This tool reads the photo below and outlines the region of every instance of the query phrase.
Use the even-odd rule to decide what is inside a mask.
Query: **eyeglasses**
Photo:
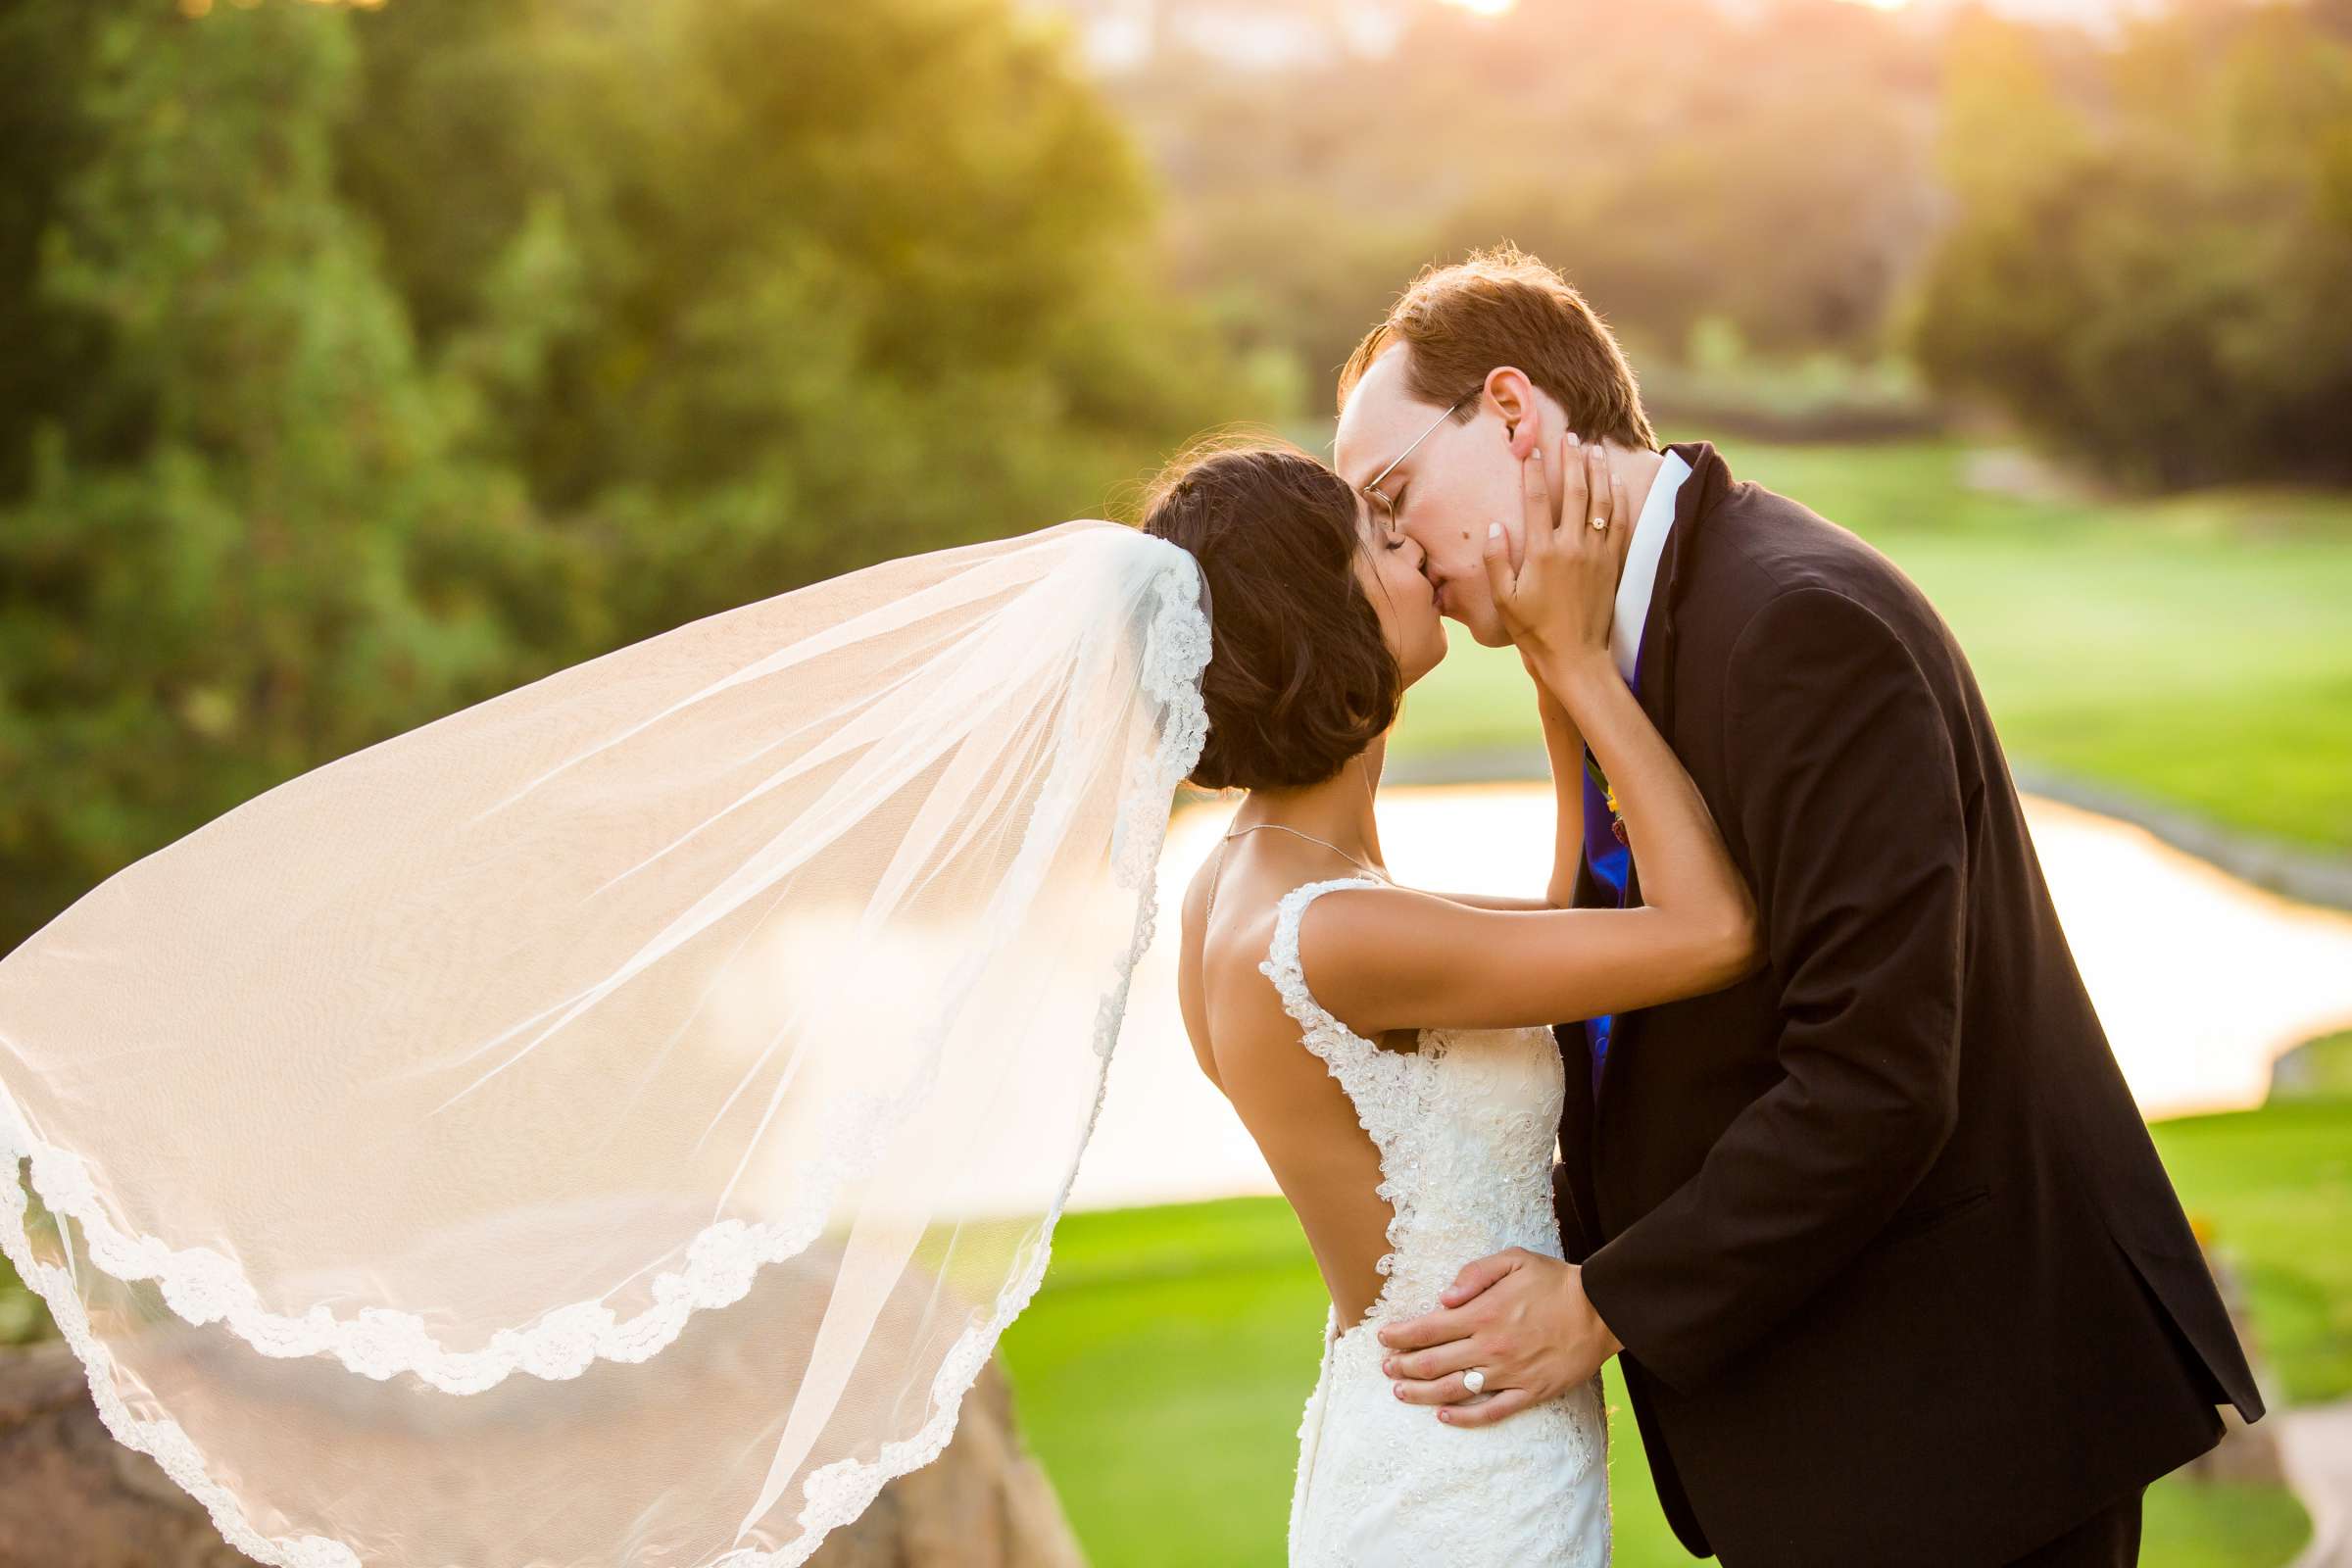
[[[1450,405],[1390,464],[1361,488],[1370,508],[1373,521],[1388,541],[1396,542],[1403,538],[1395,501],[1378,487],[1420,445],[1455,415],[1461,408],[1479,395],[1483,387],[1465,393]]]

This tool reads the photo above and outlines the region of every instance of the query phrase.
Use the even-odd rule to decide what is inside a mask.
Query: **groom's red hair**
[[[1492,368],[1512,365],[1559,403],[1581,437],[1613,439],[1626,447],[1656,448],[1632,368],[1605,324],[1562,275],[1533,256],[1507,244],[1474,253],[1462,263],[1428,269],[1411,282],[1383,321],[1364,336],[1348,360],[1339,379],[1338,400],[1343,411],[1351,389],[1378,356],[1396,342],[1409,348],[1405,385],[1417,401],[1444,408],[1480,386]],[[1470,417],[1475,405],[1456,416]]]

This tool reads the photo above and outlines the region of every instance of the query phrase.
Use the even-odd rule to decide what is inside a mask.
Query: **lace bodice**
[[[1562,1250],[1551,1202],[1550,1164],[1564,1086],[1562,1063],[1549,1029],[1421,1030],[1415,1053],[1387,1052],[1347,1028],[1314,999],[1301,965],[1298,931],[1308,904],[1335,888],[1383,885],[1376,877],[1353,876],[1300,886],[1282,898],[1264,973],[1273,981],[1305,1045],[1339,1081],[1377,1149],[1383,1177],[1377,1192],[1393,1206],[1380,1293],[1363,1320],[1342,1329],[1336,1304],[1327,1313],[1322,1368],[1302,1414],[1287,1553],[1293,1568],[1413,1568],[1438,1560],[1463,1568],[1604,1568],[1610,1555],[1605,1423],[1598,1378],[1485,1428],[1450,1427],[1393,1396],[1374,1326],[1433,1309],[1464,1264],[1513,1246],[1558,1257]]]
[[[1380,1269],[1386,1278],[1366,1322],[1431,1311],[1463,1263],[1515,1245],[1556,1256],[1561,1252],[1549,1176],[1563,1095],[1562,1067],[1553,1035],[1544,1026],[1479,1031],[1423,1030],[1417,1053],[1386,1051],[1350,1031],[1313,999],[1299,957],[1299,930],[1306,906],[1335,888],[1385,885],[1373,876],[1351,876],[1298,886],[1281,900],[1268,958],[1260,964],[1302,1032],[1302,1042],[1338,1079],[1378,1151],[1384,1179],[1377,1191],[1395,1209]]]

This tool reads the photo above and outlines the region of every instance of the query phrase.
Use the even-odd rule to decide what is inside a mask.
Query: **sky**
[[[1991,9],[2018,15],[2056,20],[2099,20],[2133,8],[2133,0],[1986,0]],[[1444,3],[1480,15],[1498,15],[1511,9],[1517,0],[1439,0]],[[1879,9],[1897,10],[1933,4],[1936,0],[1850,0]]]
[[[1173,40],[1238,64],[1274,68],[1339,53],[1382,53],[1396,41],[1411,9],[1435,2],[1478,15],[1500,16],[1520,0],[1295,0],[1269,5],[1247,0],[1027,0],[1031,4],[1071,14],[1078,20],[1088,54],[1099,67],[1117,70],[1139,64],[1158,43]],[[2096,24],[2154,4],[2157,0],[1973,0],[2006,14],[2037,21]],[[1968,3],[1972,0],[1847,0],[1885,10],[1926,11]],[[1718,0],[1728,8],[1768,9],[1774,0]]]

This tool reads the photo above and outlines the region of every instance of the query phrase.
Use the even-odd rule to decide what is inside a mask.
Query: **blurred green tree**
[[[1636,8],[1596,0],[1524,0],[1497,18],[1432,4],[1400,9],[1404,28],[1389,50],[1261,71],[1169,43],[1107,88],[1139,124],[1174,191],[1169,233],[1181,279],[1210,299],[1238,342],[1289,351],[1314,389],[1307,414],[1327,418],[1335,373],[1349,348],[1420,267],[1508,237],[1559,267],[1630,342],[1643,367],[1684,359],[1703,322],[1727,323],[1763,360],[1826,353],[1867,363],[1886,349],[1888,310],[1931,241],[1936,203],[1931,180],[1938,83],[1932,27],[1838,0],[1787,0],[1737,8],[1709,0],[1654,0]],[[1320,14],[1304,0],[1273,10]]]
[[[74,49],[74,141],[86,151],[45,200],[29,295],[10,307],[76,354],[50,364],[25,437],[23,488],[0,511],[0,931],[21,936],[93,879],[300,768],[366,744],[413,719],[493,692],[514,662],[515,602],[545,596],[554,584],[518,484],[460,458],[464,405],[418,365],[400,302],[377,275],[373,237],[333,195],[330,127],[354,101],[357,57],[342,18],[308,7],[226,12],[205,24],[158,7],[115,2],[50,36]]]
[[[2112,52],[2064,63],[2030,31],[1978,17],[1954,39],[1943,164],[1959,212],[1919,287],[1915,338],[1924,369],[1943,386],[1991,398],[2051,447],[2086,458],[2124,479],[2161,487],[2255,478],[2352,480],[2352,49],[2305,6],[2194,3],[2134,25]]]
[[[644,7],[567,0],[398,0],[368,12],[268,0],[188,14],[143,0],[43,0],[0,15],[0,126],[26,132],[0,149],[0,322],[27,352],[0,381],[0,952],[118,867],[302,769],[624,641],[882,558],[1107,511],[1106,498],[1200,424],[1256,412],[1212,331],[1153,274],[1151,182],[1052,30],[992,0],[877,0],[852,11],[786,0],[683,0]]]
[[[544,511],[603,533],[633,566],[607,589],[617,632],[642,635],[689,607],[736,602],[747,583],[791,585],[890,556],[1103,510],[1109,492],[1200,424],[1264,413],[1226,368],[1220,343],[1157,277],[1150,181],[1119,124],[1076,73],[1060,29],[991,0],[896,0],[854,8],[756,0],[619,7],[549,0],[403,0],[362,20],[370,80],[366,112],[344,128],[350,190],[390,235],[389,260],[428,345],[456,348],[497,399],[503,448]],[[478,324],[536,321],[524,347],[474,342]]]

